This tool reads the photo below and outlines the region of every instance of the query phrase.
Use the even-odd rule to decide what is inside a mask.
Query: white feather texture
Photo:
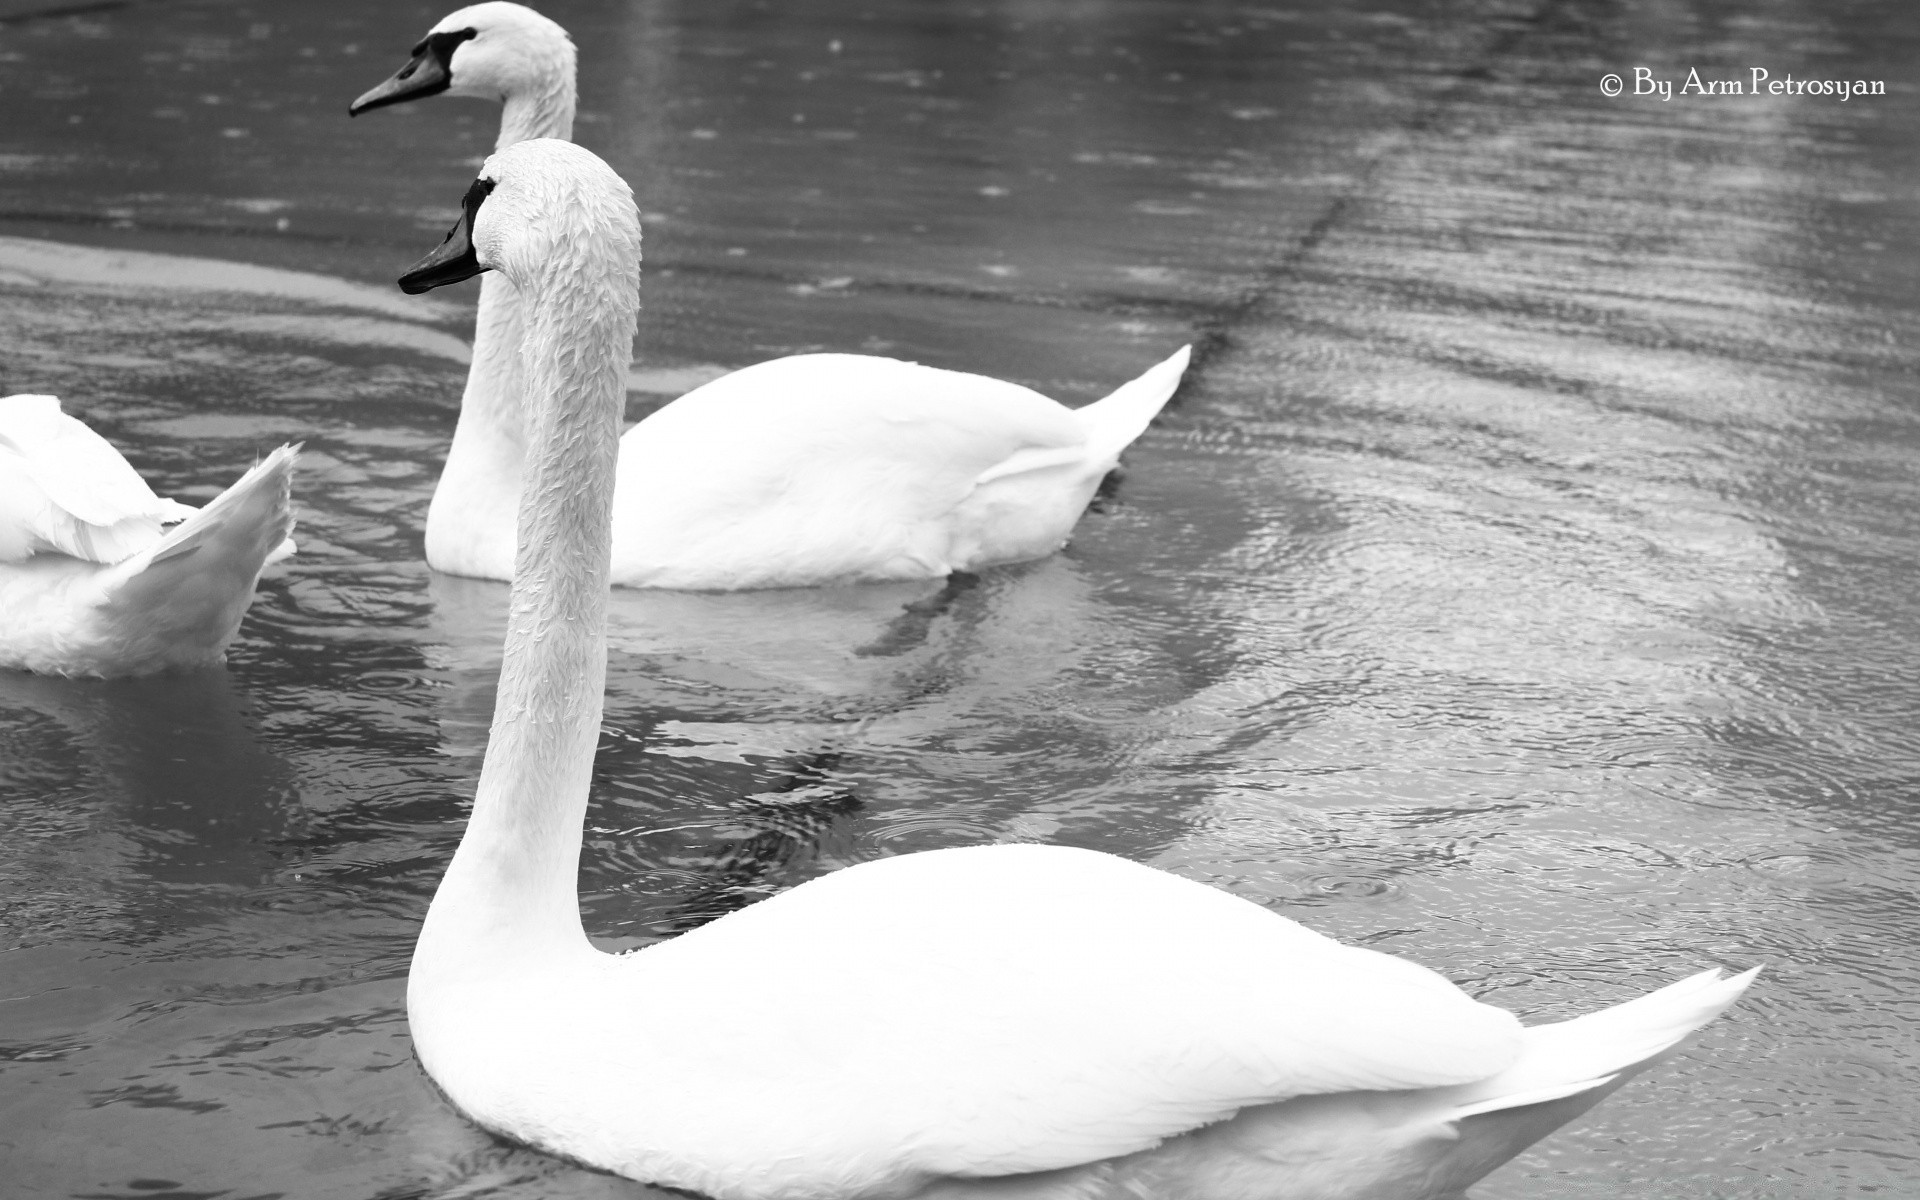
[[[1253,904],[1193,882],[1088,850],[1026,845],[940,850],[868,862],[816,880],[626,957],[599,953],[583,935],[577,896],[578,859],[601,711],[621,378],[636,306],[639,223],[624,185],[597,158],[564,142],[535,139],[497,153],[482,171],[495,185],[473,223],[475,256],[526,294],[531,456],[496,715],[470,823],[428,910],[409,973],[408,1014],[418,1059],[455,1105],[489,1130],[596,1167],[726,1200],[858,1197],[1026,1200],[1439,1200],[1458,1191],[1622,1081],[1735,1000],[1751,977],[1703,976],[1574,1022],[1530,1030],[1419,965],[1335,942]]]
[[[1184,349],[1101,401],[1074,411],[1028,388],[989,378],[873,356],[830,354],[791,356],[745,368],[676,399],[625,433],[615,496],[613,583],[633,587],[721,590],[926,578],[1048,555],[1065,544],[1097,485],[1176,390],[1190,353]],[[480,578],[512,578],[515,524],[527,446],[521,369],[522,297],[503,278],[483,279],[473,355],[458,426],[426,520],[426,559],[435,569]],[[575,110],[575,49],[564,28],[523,6],[497,0],[457,10],[436,23],[428,35],[473,33],[450,52],[445,93],[500,100],[504,107],[497,149],[531,138],[569,139]]]
[[[43,394],[0,398],[0,613],[0,667],[73,675],[121,676],[218,663],[237,630],[265,563],[292,553],[289,481],[295,450],[283,446],[202,510],[158,496],[110,444]]]
[[[615,496],[613,579],[617,584],[688,589],[723,589],[924,578],[1046,556],[1063,545],[1102,478],[1176,388],[1189,355],[1185,349],[1094,406],[1072,410],[1020,385],[878,357],[836,354],[794,356],[752,366],[710,382],[665,406],[623,437]]]
[[[193,507],[159,498],[118,452],[82,422],[63,413],[55,396],[22,394],[0,399],[0,512],[0,562],[20,563],[34,554],[51,551],[98,563],[113,564],[160,539],[164,527],[194,513]]]

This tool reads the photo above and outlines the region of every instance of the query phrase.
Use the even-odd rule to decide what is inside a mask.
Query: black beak
[[[414,47],[412,59],[392,77],[360,96],[349,105],[349,116],[356,116],[368,110],[437,94],[447,90],[451,82],[451,57],[458,44],[476,36],[475,30],[431,34]]]
[[[495,181],[478,178],[470,187],[463,201],[463,212],[440,246],[411,267],[397,280],[401,289],[409,295],[418,295],[437,287],[469,279],[489,269],[478,262],[472,239],[472,229],[482,202],[493,189]]]

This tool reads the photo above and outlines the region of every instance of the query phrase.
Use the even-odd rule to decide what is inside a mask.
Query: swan
[[[241,622],[264,564],[291,552],[290,477],[298,448],[282,445],[202,509],[159,497],[116,449],[81,421],[64,413],[56,396],[23,394],[0,398],[0,613],[0,667],[74,676],[130,676],[220,663]]]
[[[928,578],[1047,556],[1064,544],[1099,483],[1172,395],[1190,358],[1185,348],[1103,399],[1076,411],[1015,383],[875,356],[809,353],[756,364],[699,387],[637,424],[623,437],[615,494],[612,583],[635,587],[723,590]],[[424,543],[429,566],[453,574],[508,580],[513,573],[515,522],[528,449],[519,361],[524,300],[500,279],[482,280],[471,367],[443,473],[429,506]],[[575,108],[575,47],[560,25],[516,3],[492,2],[459,9],[433,26],[401,71],[353,101],[350,114],[445,92],[501,100],[504,109],[496,150],[530,138],[570,138]]]
[[[1344,946],[1238,897],[1106,854],[1052,845],[999,845],[912,853],[851,866],[629,955],[601,953],[583,934],[576,878],[604,685],[622,375],[637,313],[639,220],[626,184],[592,153],[557,139],[510,145],[487,160],[447,241],[401,278],[415,292],[492,270],[525,296],[529,455],[497,708],[469,823],[429,906],[410,966],[406,1007],[417,1059],[454,1105],[487,1130],[599,1169],[724,1200],[1015,1200],[1360,1200],[1449,1197],[1658,1058],[1740,996],[1754,975],[1704,972],[1628,1002],[1561,1023],[1527,1027],[1422,967],[1375,951]]]

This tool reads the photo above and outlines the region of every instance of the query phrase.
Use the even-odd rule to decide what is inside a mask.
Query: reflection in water
[[[0,270],[11,287],[156,291],[248,296],[314,306],[362,310],[405,321],[447,320],[458,310],[446,301],[418,298],[318,274],[262,267],[238,262],[121,249],[111,250],[28,238],[0,237]]]
[[[1920,1064],[1914,1050],[1918,630],[1911,348],[1918,338],[1910,101],[1610,102],[1590,84],[1601,70],[1695,54],[1834,76],[1897,79],[1915,50],[1914,17],[1892,4],[1757,12],[1689,2],[1508,20],[1503,5],[1258,8],[1187,4],[601,5],[555,2],[583,49],[580,138],[633,180],[647,215],[647,315],[635,385],[650,398],[715,370],[801,349],[867,350],[1000,375],[1084,401],[1154,347],[1209,333],[1210,357],[1060,557],[941,585],[717,596],[620,593],[581,889],[593,934],[637,946],[848,861],[931,846],[1028,838],[1095,846],[1192,875],[1435,967],[1529,1016],[1568,1015],[1710,962],[1770,965],[1752,1000],[1687,1053],[1476,1191],[1498,1197],[1897,1194],[1920,1183],[1904,1113]],[[10,934],[0,965],[0,1170],[22,1194],[633,1197],[644,1190],[495,1145],[444,1107],[411,1065],[400,1006],[413,933],[464,819],[490,717],[507,589],[425,572],[418,534],[458,400],[468,301],[427,308],[382,289],[443,228],[499,117],[477,101],[415,106],[349,124],[338,112],[448,7],[148,5],[5,27],[0,237],[0,389],[67,393],[164,493],[185,495],[279,440],[302,439],[301,554],[268,576],[226,674],[115,685],[0,679],[0,903]]]
[[[44,942],[75,935],[122,938],[202,918],[197,905],[227,906],[236,890],[252,888],[271,874],[285,845],[300,838],[303,816],[288,765],[259,747],[254,716],[224,670],[209,670],[124,681],[78,681],[0,671],[0,724],[10,748],[4,803],[16,863],[71,894],[112,907],[85,913],[64,906],[25,916],[21,923],[26,941]],[[85,849],[60,844],[75,835],[89,843]]]
[[[774,894],[795,880],[794,870],[830,851],[832,840],[863,807],[854,791],[832,782],[842,755],[827,750],[796,764],[792,775],[769,791],[742,798],[730,807],[733,827],[708,830],[706,836],[717,842],[707,861],[690,871],[702,880],[690,888],[683,881],[681,897],[653,927],[662,934],[678,933]]]

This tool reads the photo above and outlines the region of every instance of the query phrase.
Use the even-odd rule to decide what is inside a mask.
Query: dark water
[[[838,865],[906,849],[1023,838],[1099,847],[1218,884],[1334,933],[1419,960],[1533,1019],[1568,1016],[1707,965],[1770,964],[1752,997],[1674,1061],[1484,1183],[1481,1198],[1911,1195],[1920,1191],[1911,1101],[1920,1076],[1920,523],[1915,128],[1920,21],[1901,4],[1563,3],[822,3],[549,4],[583,47],[581,139],[635,183],[647,221],[648,272],[632,416],[721,368],[808,348],[863,349],[1006,376],[1079,403],[1196,339],[1198,367],[1064,555],[957,585],[721,596],[622,594],[582,888],[592,933],[636,946]],[[205,499],[278,441],[301,439],[299,556],[269,573],[226,672],[112,685],[0,675],[0,1174],[7,1197],[618,1197],[645,1190],[492,1143],[442,1103],[410,1060],[401,997],[415,927],[459,831],[484,744],[506,589],[429,575],[418,534],[459,395],[472,293],[401,298],[390,279],[436,241],[492,137],[497,109],[445,99],[346,120],[344,103],[397,67],[439,4],[135,2],[47,16],[52,3],[0,2],[0,391],[58,392],[168,494]],[[1639,65],[1666,76],[1884,79],[1885,96],[1605,98],[1598,79]]]

